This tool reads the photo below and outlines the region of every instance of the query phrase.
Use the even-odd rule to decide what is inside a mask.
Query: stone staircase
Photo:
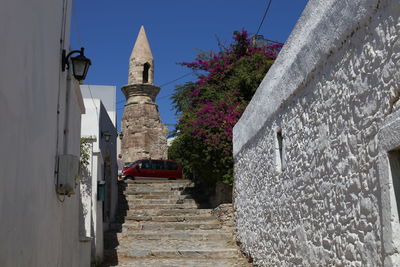
[[[233,227],[223,226],[212,213],[212,209],[199,209],[197,203],[187,192],[193,185],[189,180],[131,180],[119,183],[119,222],[114,225],[112,231],[105,233],[105,257],[103,266],[118,266],[129,267],[133,266],[168,267],[182,266],[187,267],[227,267],[251,266],[242,255],[234,240]]]

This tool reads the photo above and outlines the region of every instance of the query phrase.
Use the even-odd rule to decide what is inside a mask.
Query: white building
[[[116,86],[102,85],[80,85],[83,98],[88,99],[94,98],[96,99],[100,99],[110,118],[115,127],[116,128],[117,128],[117,124],[116,103]]]
[[[0,138],[0,218],[0,265],[4,267],[27,266],[33,267],[54,266],[90,266],[90,241],[80,234],[79,228],[82,223],[80,211],[80,195],[79,186],[74,188],[75,182],[68,173],[71,169],[63,170],[64,158],[73,159],[69,162],[76,167],[80,152],[80,120],[84,107],[78,83],[67,72],[61,70],[61,61],[62,49],[69,50],[69,24],[72,0],[59,1],[47,0],[29,2],[21,0],[4,0],[0,9],[0,40],[1,44],[0,81],[0,121],[1,125]],[[62,177],[70,178],[75,193],[70,196],[56,194],[56,189]]]
[[[116,146],[117,133],[114,125],[109,115],[112,111],[107,111],[101,100],[96,98],[84,98],[84,102],[86,110],[86,114],[82,116],[82,128],[81,133],[82,137],[90,140],[89,164],[84,172],[85,174],[82,180],[81,189],[83,197],[83,205],[85,213],[85,233],[89,234],[93,237],[92,248],[92,261],[97,262],[102,261],[104,248],[103,239],[103,233],[109,229],[111,224],[114,220],[116,211],[118,198],[117,181]],[[104,191],[102,195],[101,182],[105,182]],[[95,89],[91,89],[93,95],[95,95]]]
[[[96,98],[101,100],[108,114],[116,129],[118,129],[117,115],[116,110],[116,86],[104,85],[81,85],[81,91],[84,98]],[[121,150],[121,141],[118,137],[117,142],[117,150],[116,155],[120,154]]]
[[[400,203],[400,169],[400,71],[400,2],[392,0],[324,0],[310,0],[305,10],[275,63],[267,74],[234,130],[235,186],[234,195],[237,223],[237,235],[244,251],[250,255],[257,266],[400,266],[400,228],[398,207]]]

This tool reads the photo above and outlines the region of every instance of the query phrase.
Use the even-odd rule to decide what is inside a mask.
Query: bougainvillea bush
[[[270,44],[258,41],[252,41],[247,32],[243,31],[234,33],[233,42],[229,47],[224,48],[219,52],[202,52],[196,57],[194,62],[178,63],[193,70],[197,75],[197,81],[187,83],[176,88],[172,97],[175,107],[180,118],[176,128],[178,135],[169,149],[169,157],[178,161],[183,165],[185,174],[207,184],[213,184],[218,180],[232,185],[233,177],[232,130],[267,72],[276,58],[282,46],[278,43]]]

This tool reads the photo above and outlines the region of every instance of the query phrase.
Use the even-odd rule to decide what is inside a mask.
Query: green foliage
[[[282,46],[281,44],[269,44],[254,42],[249,38],[246,31],[234,32],[234,43],[216,54],[214,51],[202,52],[196,57],[195,62],[179,64],[190,68],[197,73],[198,80],[194,82],[189,82],[176,88],[172,98],[174,106],[180,119],[176,128],[178,135],[169,149],[169,157],[180,162],[183,166],[185,175],[210,185],[215,184],[218,180],[229,184],[233,183],[232,131],[233,128],[267,72],[272,65]]]
[[[89,164],[90,155],[91,147],[91,138],[81,137],[80,142],[80,166],[85,167]]]

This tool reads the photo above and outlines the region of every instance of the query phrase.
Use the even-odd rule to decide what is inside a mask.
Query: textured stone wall
[[[122,88],[124,93],[127,98],[127,103],[125,106],[121,124],[121,128],[123,133],[123,137],[121,145],[121,151],[124,162],[133,162],[137,160],[146,158],[161,159],[167,159],[167,137],[168,130],[167,126],[161,123],[158,107],[154,102],[156,96],[160,89],[158,87],[151,85],[130,85]]]
[[[250,135],[241,133],[242,127],[235,127],[235,142],[240,142],[235,151],[235,177],[234,200],[239,240],[245,252],[253,258],[256,265],[267,266],[379,266],[392,264],[385,258],[390,256],[382,236],[382,216],[388,216],[390,208],[382,206],[378,157],[386,156],[386,151],[380,149],[378,135],[386,118],[399,109],[398,101],[400,94],[400,41],[398,35],[400,30],[399,1],[366,1],[367,5],[344,1],[348,9],[354,8],[355,17],[359,10],[368,10],[362,20],[354,20],[345,26],[331,46],[323,48],[330,52],[319,60],[310,71],[301,71],[301,58],[295,58],[300,69],[297,73],[302,79],[279,104],[253,101],[250,108],[256,110],[262,105],[275,105],[276,109],[268,114],[253,112],[244,115],[247,119],[264,117],[260,130]],[[294,38],[310,38],[309,42],[314,43],[307,52],[313,57],[314,50],[321,50],[318,40],[323,44],[324,32],[328,30],[322,20],[315,23],[321,35],[310,34],[314,29],[294,33]],[[279,152],[277,148],[277,133],[281,129],[283,137],[283,171],[279,170]],[[305,12],[307,16],[319,8],[332,8],[311,0]],[[270,76],[271,82],[263,82],[262,86],[270,86],[270,92],[277,83]],[[327,10],[339,20],[341,10]],[[306,23],[311,18],[303,17],[299,23]],[[285,63],[280,71],[285,75]],[[283,51],[285,56],[290,55],[289,51]],[[335,21],[331,21],[331,27],[335,27]],[[288,76],[287,80],[299,78]]]
[[[150,67],[148,71],[149,74],[147,83],[152,84],[154,80],[154,60],[144,59],[132,57],[130,60],[129,65],[128,83],[131,84],[139,84],[144,83],[143,78],[144,64],[148,63]]]
[[[214,193],[210,196],[209,200],[211,207],[216,207],[221,204],[228,203],[232,203],[232,197],[233,189],[231,185],[228,185],[220,181],[219,180],[216,184]]]
[[[145,84],[143,83],[153,84],[154,78],[154,61],[152,53],[148,39],[145,30],[143,26],[141,26],[140,30],[137,37],[135,44],[130,57],[129,63],[128,84]],[[143,73],[145,70],[144,65],[148,63],[148,80],[146,81],[143,80]]]

